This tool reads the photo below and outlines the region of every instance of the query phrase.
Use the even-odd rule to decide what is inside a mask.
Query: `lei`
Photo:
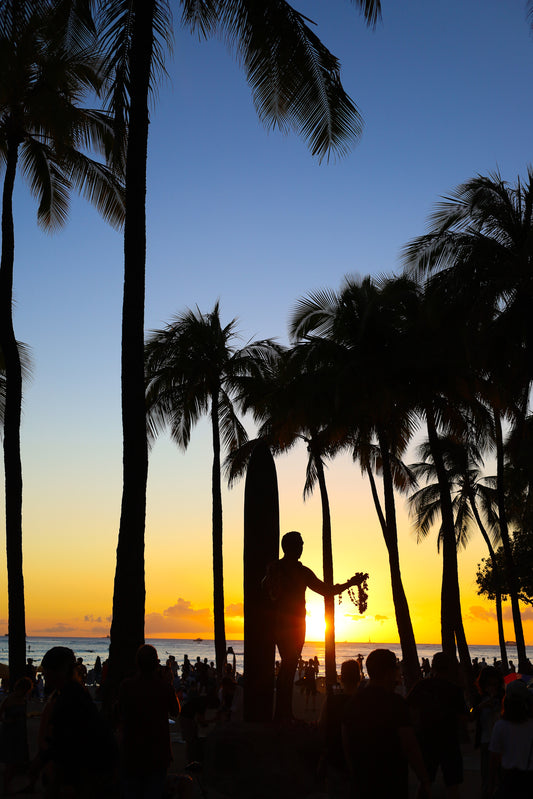
[[[368,573],[358,572],[350,580],[351,585],[347,588],[348,595],[354,605],[358,610],[361,615],[364,614],[367,608],[368,592]],[[356,596],[353,586],[357,586],[358,590],[358,595]],[[342,602],[342,594],[339,594],[339,606]]]

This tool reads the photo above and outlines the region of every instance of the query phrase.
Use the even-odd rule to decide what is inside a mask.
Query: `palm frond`
[[[105,73],[108,85],[107,98],[108,105],[114,118],[117,131],[123,131],[128,118],[130,103],[131,81],[131,57],[134,32],[136,4],[130,0],[100,0],[97,21],[100,32],[101,47],[106,54],[105,63]],[[151,90],[154,91],[159,80],[166,75],[165,64],[166,53],[172,51],[173,41],[172,15],[170,6],[167,0],[156,0],[154,5],[153,28],[153,47],[151,56],[152,72]]]
[[[71,184],[67,177],[57,163],[55,154],[49,146],[38,141],[29,135],[24,141],[21,147],[21,165],[23,174],[28,182],[32,195],[37,198],[39,204],[37,217],[39,225],[48,230],[55,231],[66,223],[68,215]]]
[[[341,85],[339,62],[322,43],[307,24],[308,20],[286,2],[274,2],[258,3],[253,0],[227,0],[221,4],[216,26],[243,64],[260,119],[269,127],[279,127],[283,132],[293,128],[306,139],[312,153],[322,159],[332,153],[343,155],[360,136],[362,129],[362,120],[356,107]],[[214,17],[205,15],[205,27],[214,25]]]
[[[254,449],[260,438],[253,438],[245,441],[242,445],[235,449],[229,451],[223,463],[223,471],[228,483],[228,487],[233,487],[237,480],[241,478],[246,472],[250,458]]]
[[[64,152],[63,166],[70,184],[92,204],[102,216],[104,220],[118,230],[123,226],[125,218],[125,191],[124,186],[113,170],[89,157],[75,149],[70,149]]]
[[[414,519],[414,529],[417,535],[417,541],[419,542],[428,536],[436,521],[440,516],[440,493],[438,485],[434,484],[419,489],[409,497],[408,502],[409,513]]]
[[[223,388],[219,393],[219,422],[223,448],[227,451],[231,451],[240,447],[247,441],[248,437],[247,433],[242,423],[238,418],[230,396]]]
[[[299,340],[313,333],[317,336],[328,336],[331,331],[334,313],[338,303],[338,295],[331,289],[321,289],[313,292],[297,301],[291,316],[289,324],[289,331],[292,341]]]
[[[316,462],[314,456],[309,456],[307,461],[306,470],[306,477],[303,492],[304,500],[311,495],[318,480],[318,474]]]
[[[93,16],[93,11],[98,0],[56,0],[48,4],[51,8],[51,13],[47,15],[47,32],[52,43],[57,36],[60,42],[68,49],[82,49],[93,45],[96,37],[96,28]]]

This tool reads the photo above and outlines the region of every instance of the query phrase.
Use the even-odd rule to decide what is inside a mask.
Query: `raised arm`
[[[349,587],[354,584],[353,578],[344,583],[340,584],[328,585],[319,579],[312,570],[305,566],[306,582],[307,587],[323,596],[330,596],[342,593],[345,590]]]

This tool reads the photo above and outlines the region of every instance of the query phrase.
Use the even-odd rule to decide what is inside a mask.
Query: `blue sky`
[[[266,130],[258,121],[243,74],[221,41],[199,42],[176,22],[175,53],[168,63],[169,80],[161,84],[151,117],[148,186],[147,330],[161,326],[176,312],[195,305],[207,312],[219,298],[224,319],[238,318],[243,340],[273,335],[285,341],[288,317],[297,297],[322,286],[337,288],[346,273],[379,274],[401,269],[398,257],[403,244],[423,232],[432,204],[466,178],[497,169],[512,182],[531,160],[533,133],[531,93],[533,42],[527,22],[525,0],[383,1],[383,22],[373,31],[366,28],[354,7],[344,0],[303,0],[293,5],[316,22],[318,35],[341,61],[343,83],[364,117],[363,137],[347,158],[318,164],[299,137]],[[40,557],[84,561],[91,542],[100,550],[105,575],[112,575],[121,490],[120,368],[120,325],[122,294],[122,241],[83,200],[74,199],[68,227],[51,238],[36,227],[36,208],[25,185],[16,188],[16,336],[31,347],[35,371],[25,397],[23,436],[26,558],[30,575],[38,574]],[[156,445],[150,471],[148,541],[157,538],[161,516],[177,514],[190,521],[199,513],[196,485],[187,489],[187,479],[208,480],[210,449],[206,425],[200,427],[186,462],[167,442]],[[228,499],[230,521],[241,513],[239,493]],[[285,480],[300,496],[303,479],[299,473],[293,486],[287,470]],[[148,600],[156,582],[148,564]],[[203,486],[206,509],[209,521],[209,487]],[[101,615],[102,608],[87,607],[87,614]],[[192,582],[186,599],[194,601]],[[73,577],[65,595],[78,584]]]

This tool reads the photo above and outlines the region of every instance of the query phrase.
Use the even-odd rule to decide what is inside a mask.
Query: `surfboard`
[[[248,465],[245,487],[244,510],[244,720],[252,722],[268,722],[272,720],[275,682],[275,655],[274,622],[270,599],[262,586],[268,564],[279,558],[279,501],[276,469],[273,457],[268,446],[262,442],[258,442],[253,451]]]

